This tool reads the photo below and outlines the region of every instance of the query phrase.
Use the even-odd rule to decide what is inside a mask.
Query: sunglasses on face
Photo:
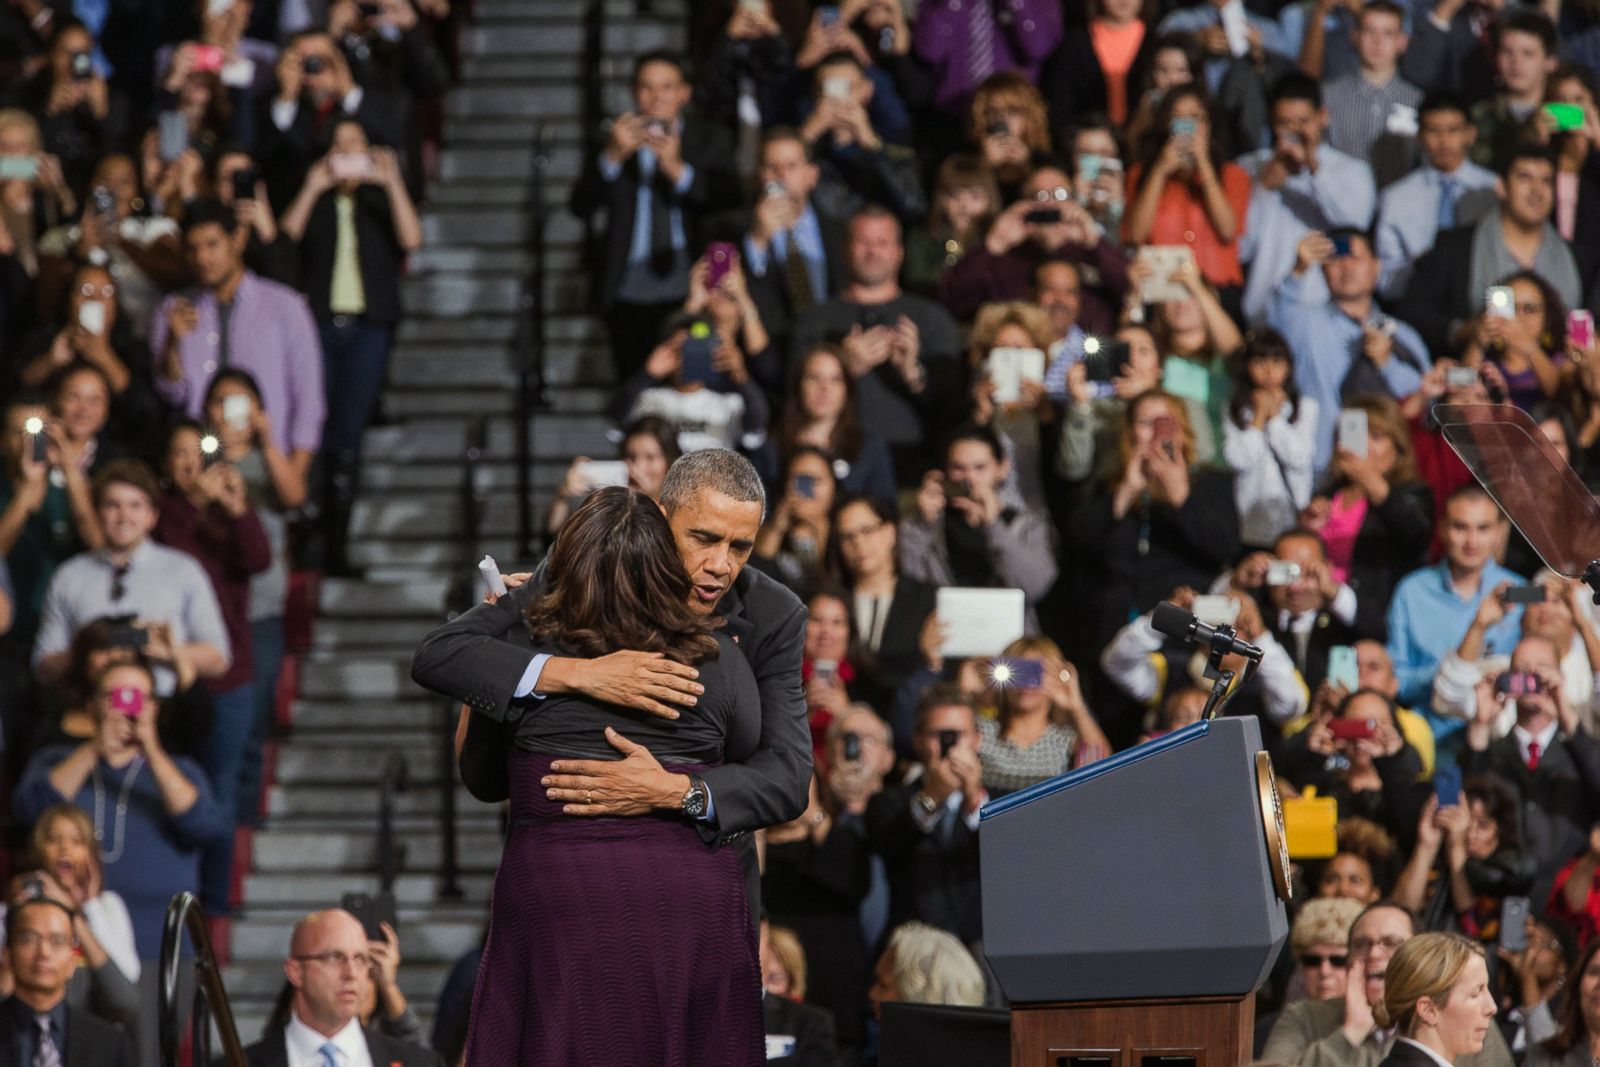
[[[1324,955],[1312,953],[1307,953],[1299,955],[1299,961],[1302,966],[1309,969],[1320,969],[1325,965],[1331,966],[1337,969],[1344,969],[1347,965],[1349,957],[1345,954]]]

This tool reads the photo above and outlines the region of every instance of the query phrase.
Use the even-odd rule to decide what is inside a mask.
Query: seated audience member
[[[1181,245],[1189,248],[1203,278],[1235,302],[1245,280],[1239,261],[1239,243],[1251,196],[1250,179],[1241,167],[1225,159],[1220,130],[1215,132],[1205,90],[1191,83],[1171,89],[1162,99],[1137,162],[1130,169],[1127,213],[1123,223],[1124,238],[1132,245]]]
[[[774,1042],[781,1051],[777,1059],[790,1061],[798,1067],[830,1067],[838,1061],[839,1053],[834,1016],[826,1011],[801,1002],[804,991],[803,982],[798,992],[788,987],[781,989],[768,982],[762,1001],[765,1031],[770,1047]],[[768,964],[778,967],[776,961],[780,951],[775,947],[782,934],[791,941],[794,936],[786,931],[772,930],[764,919],[760,925],[759,951],[764,975],[773,973]]]
[[[759,457],[768,483],[775,479],[780,465],[798,448],[808,446],[827,452],[842,494],[861,494],[891,503],[897,494],[892,456],[883,438],[864,424],[855,379],[849,372],[844,351],[837,345],[819,344],[794,361],[784,407],[777,428]]]
[[[856,381],[860,410],[870,412],[894,455],[899,484],[914,484],[922,469],[923,448],[950,413],[956,394],[958,341],[954,322],[940,304],[902,291],[897,280],[904,255],[899,221],[883,208],[866,207],[849,220],[845,282],[838,297],[808,309],[796,323],[789,342],[793,353],[805,353],[824,340],[841,343],[849,373]]]
[[[890,920],[895,926],[914,919],[935,926],[970,944],[981,939],[981,911],[978,863],[978,814],[988,795],[983,786],[974,700],[949,683],[938,683],[924,693],[918,707],[913,745],[919,764],[903,784],[884,788],[868,802],[864,816],[867,839],[886,866],[890,890]]]
[[[615,410],[622,424],[652,415],[663,419],[676,429],[679,448],[686,452],[707,448],[756,450],[765,442],[770,410],[763,390],[755,383],[737,346],[728,344],[701,319],[690,318],[670,325],[667,337],[651,352],[642,369],[621,389]],[[696,347],[692,365],[684,355],[691,340]]]
[[[1389,300],[1397,299],[1409,284],[1414,263],[1433,247],[1438,235],[1460,226],[1470,226],[1495,206],[1496,173],[1475,163],[1468,157],[1476,135],[1465,101],[1450,91],[1429,92],[1417,107],[1422,165],[1384,188],[1380,192],[1375,242],[1380,264],[1380,293]]]
[[[215,593],[203,567],[187,554],[155,543],[149,539],[158,522],[161,496],[154,474],[135,460],[115,460],[95,477],[94,496],[104,548],[77,556],[58,567],[46,594],[32,660],[36,675],[46,683],[59,677],[67,663],[72,635],[83,626],[104,615],[132,614],[144,620],[167,622],[202,678],[219,678],[227,672],[231,661],[230,643]]]
[[[700,64],[695,93],[698,108],[707,119],[719,122],[736,145],[739,176],[749,178],[757,166],[761,130],[777,125],[788,112],[790,84],[794,76],[794,47],[776,16],[778,12],[769,0],[752,3],[722,5],[732,12],[712,41]]]
[[[1596,965],[1596,957],[1600,952],[1600,938],[1586,942],[1569,974],[1563,976],[1567,990],[1554,1017],[1550,1019],[1555,1032],[1541,1041],[1533,1037],[1532,1019],[1527,1023],[1529,1040],[1524,1061],[1525,1067],[1576,1067],[1587,1059],[1592,1060],[1600,1043],[1600,1007],[1591,996],[1582,995],[1600,980],[1600,965]]]
[[[1388,651],[1382,642],[1372,639],[1358,639],[1351,647],[1356,656],[1357,672],[1356,689],[1373,689],[1388,698],[1395,706],[1395,718],[1406,741],[1417,753],[1422,765],[1422,778],[1432,781],[1437,755],[1433,730],[1427,719],[1415,712],[1400,706],[1397,701],[1398,683]],[[1345,698],[1353,691],[1342,684],[1336,685],[1325,679],[1312,690],[1311,705],[1307,715],[1285,726],[1285,736],[1291,735],[1318,721],[1331,718]]]
[[[92,973],[110,965],[129,987],[140,980],[141,966],[130,913],[121,895],[105,886],[101,848],[91,816],[82,808],[65,803],[46,809],[34,824],[31,840],[32,854],[40,866],[41,884],[47,876],[65,896],[64,902],[75,910],[74,928],[86,962]],[[132,1004],[124,1020],[130,1022],[138,1013]]]
[[[1013,200],[1037,161],[1048,156],[1052,150],[1051,123],[1044,98],[1034,83],[1016,73],[995,74],[984,81],[973,95],[965,120],[968,145],[975,149],[998,183],[999,199],[994,206]]]
[[[1558,64],[1558,40],[1556,28],[1544,12],[1534,11],[1513,11],[1497,24],[1494,36],[1494,65],[1499,93],[1474,105],[1472,118],[1479,135],[1472,151],[1475,162],[1497,171],[1518,142],[1527,138],[1528,125],[1545,99],[1547,80]]]
[[[185,243],[198,286],[198,295],[171,294],[163,301],[151,326],[151,344],[158,388],[171,403],[191,418],[200,418],[211,379],[224,366],[246,370],[256,379],[265,408],[272,413],[274,444],[305,472],[322,440],[325,411],[324,372],[320,341],[308,304],[299,293],[253,274],[244,265],[238,245],[236,216],[212,200],[191,204],[185,216]]]
[[[1488,363],[1498,372],[1497,397],[1507,399],[1525,411],[1554,397],[1572,371],[1565,349],[1566,309],[1553,289],[1538,273],[1522,272],[1495,281],[1495,286],[1510,289],[1510,307],[1487,309],[1466,333],[1460,355],[1462,363],[1481,368]]]
[[[947,446],[944,469],[927,472],[918,493],[916,510],[900,521],[898,550],[903,574],[936,586],[996,586],[1022,589],[1030,607],[1037,605],[1050,590],[1058,574],[1047,516],[1004,490],[1012,466],[999,439],[991,429],[970,425],[952,432]]]
[[[1365,160],[1353,158],[1323,143],[1327,117],[1318,83],[1302,75],[1286,75],[1273,87],[1270,117],[1274,145],[1241,158],[1254,183],[1240,246],[1240,260],[1249,266],[1242,303],[1245,317],[1254,323],[1266,319],[1276,286],[1295,268],[1301,244],[1308,232],[1350,229],[1364,232],[1371,222],[1376,196],[1371,170]],[[1301,299],[1308,304],[1321,304],[1326,290],[1321,277],[1313,276],[1302,281]]]
[[[1555,923],[1563,924],[1572,931],[1581,946],[1591,947],[1600,941],[1600,885],[1595,876],[1600,867],[1600,825],[1590,829],[1584,849],[1561,868],[1553,882],[1551,895],[1543,911]]]
[[[864,699],[888,719],[902,684],[919,670],[937,671],[941,665],[936,654],[931,665],[923,648],[930,630],[936,630],[935,586],[904,574],[900,564],[897,521],[893,506],[877,498],[858,496],[844,498],[833,516],[834,568],[851,593],[848,604],[856,643],[850,654],[862,667],[857,683]],[[897,738],[908,744],[914,723],[895,721]]]
[[[141,1010],[139,985],[128,977],[111,958],[88,924],[84,912],[58,878],[44,868],[24,868],[11,876],[4,886],[4,905],[9,910],[40,899],[54,902],[73,912],[73,930],[78,942],[82,965],[75,970],[68,983],[67,1002],[76,1008],[84,1008],[104,1020],[125,1028],[136,1026]],[[0,956],[0,993],[14,990],[14,977],[9,960]],[[131,924],[124,924],[125,945],[133,953]]]
[[[1223,424],[1222,459],[1236,475],[1234,487],[1242,545],[1265,548],[1295,525],[1300,511],[1311,501],[1317,430],[1320,425],[1318,400],[1301,394],[1293,370],[1293,354],[1283,336],[1270,328],[1253,331],[1233,361],[1232,392]]]
[[[76,216],[79,206],[72,186],[67,183],[58,158],[43,149],[38,121],[26,111],[10,105],[0,110],[0,155],[33,158],[32,177],[17,176],[0,183],[0,217],[4,218],[11,241],[11,256],[15,262],[8,270],[4,285],[9,295],[21,296],[23,290],[30,288],[39,268],[38,242],[43,235],[56,227],[62,220]],[[19,308],[8,308],[3,322],[9,331],[27,322],[26,312]]]
[[[1409,13],[1398,5],[1387,0],[1358,9],[1351,37],[1357,58],[1356,68],[1324,82],[1328,113],[1327,143],[1350,157],[1368,161],[1380,190],[1414,167],[1417,108],[1422,99],[1423,91],[1400,76],[1398,64],[1407,44],[1406,25]]]
[[[967,947],[948,932],[921,922],[909,922],[896,927],[874,969],[869,998],[874,1017],[880,1016],[882,1004],[898,1002],[975,1007],[985,1004],[985,979],[982,970]]]
[[[938,110],[951,116],[960,115],[974,90],[993,74],[1015,71],[1025,76],[1028,82],[1037,83],[1042,63],[1060,42],[1063,20],[1061,9],[1045,0],[1009,0],[1003,8],[980,7],[975,10],[957,0],[935,0],[918,8],[911,48],[929,69],[933,80],[932,102]]]
[[[836,296],[847,283],[846,248],[849,242],[845,219],[825,214],[813,200],[821,176],[808,142],[793,127],[776,127],[765,132],[760,149],[759,183],[761,192],[751,211],[741,244],[743,268],[763,322],[780,345],[788,342],[796,320],[804,313]],[[781,374],[766,384],[776,387],[783,379]]]
[[[980,760],[984,787],[993,796],[1000,797],[1109,755],[1111,747],[1083,696],[1078,669],[1064,659],[1058,646],[1048,638],[1024,638],[1009,644],[990,670],[999,715],[994,719],[985,718],[978,720]],[[1031,678],[1036,671],[1039,684],[1015,679],[1018,672]],[[1002,664],[1010,674],[998,676]]]
[[[833,508],[838,489],[829,456],[819,449],[803,445],[790,453],[778,491],[754,544],[750,562],[773,576],[804,599],[815,589],[822,575],[826,547],[829,542]]]
[[[683,60],[668,52],[646,52],[635,61],[632,86],[635,109],[616,117],[599,156],[587,161],[568,202],[572,212],[587,221],[603,208],[607,211],[603,267],[597,289],[611,327],[611,343],[618,382],[628,380],[644,362],[666,321],[688,295],[688,276],[699,229],[707,213],[737,201],[737,181],[731,143],[723,128],[685,113],[692,93]],[[668,225],[660,225],[655,212],[665,213]]]
[[[1298,976],[1304,985],[1304,995],[1293,999],[1317,1001],[1334,999],[1344,995],[1348,987],[1348,945],[1351,928],[1364,909],[1364,905],[1349,898],[1336,897],[1310,899],[1300,907],[1290,931],[1290,950],[1299,967]]]
[[[1525,270],[1537,274],[1552,287],[1564,307],[1582,307],[1583,295],[1577,261],[1552,222],[1555,203],[1555,166],[1548,148],[1524,143],[1513,150],[1500,171],[1498,208],[1483,213],[1474,223],[1440,232],[1431,250],[1417,260],[1411,278],[1395,307],[1399,316],[1414,325],[1435,357],[1458,354],[1482,325],[1488,289],[1508,277]]]
[[[357,1017],[363,1029],[370,1029],[383,1036],[411,1046],[427,1048],[418,1018],[398,985],[397,974],[401,959],[398,936],[386,921],[380,924],[383,937],[367,941],[369,979],[361,993]],[[286,980],[265,1029],[269,1032],[286,1026],[290,1021],[295,992],[295,987]]]
[[[1306,686],[1315,691],[1326,677],[1330,648],[1355,643],[1362,618],[1359,596],[1348,583],[1335,578],[1328,563],[1322,541],[1312,532],[1296,528],[1279,536],[1271,552],[1251,552],[1232,572],[1228,580],[1231,587],[1261,600],[1266,627],[1288,654]]]
[[[321,1054],[325,1060],[359,1056],[370,1057],[368,1062],[399,1064],[403,1067],[441,1067],[442,1062],[433,1051],[363,1026],[359,1012],[363,994],[370,985],[371,945],[359,921],[347,912],[332,910],[310,914],[295,925],[284,967],[292,992],[287,1023],[269,1028],[263,1039],[245,1050],[252,1063],[273,1062],[280,1056],[298,1055],[300,1050],[336,1049]]]
[[[1061,421],[1060,442],[1054,471],[1078,491],[1092,491],[1094,484],[1114,477],[1120,460],[1118,445],[1130,401],[1161,387],[1163,359],[1152,332],[1145,325],[1122,325],[1109,339],[1114,343],[1127,345],[1127,360],[1109,382],[1089,382],[1086,366],[1081,358],[1072,360],[1066,371],[1067,404]],[[1058,266],[1065,272],[1065,265],[1046,265],[1040,273],[1055,273]]]
[[[1352,816],[1338,820],[1336,854],[1312,872],[1315,897],[1321,899],[1350,899],[1367,906],[1381,898],[1388,883],[1395,851],[1394,841],[1384,829],[1366,818]]]
[[[1506,532],[1507,520],[1487,493],[1474,482],[1455,491],[1446,502],[1443,517],[1444,560],[1412,572],[1396,585],[1387,616],[1387,642],[1399,683],[1398,702],[1427,713],[1439,739],[1454,736],[1461,728],[1434,715],[1428,706],[1434,676],[1444,656],[1459,645],[1486,596],[1492,596],[1501,583],[1522,584],[1520,578],[1497,563],[1493,557]],[[1521,606],[1508,606],[1503,617],[1485,631],[1485,650],[1495,653],[1508,653],[1515,641],[1522,612]]]
[[[659,416],[646,416],[629,423],[622,431],[619,459],[625,465],[628,487],[644,493],[653,499],[657,499],[668,468],[681,454],[677,440],[676,428]],[[546,535],[552,539],[570,514],[597,486],[586,471],[592,460],[582,456],[574,459],[551,501],[546,514]]]
[[[1530,915],[1525,922],[1527,949],[1507,953],[1500,959],[1504,969],[1500,996],[1501,1014],[1496,1023],[1507,1044],[1515,1053],[1526,1054],[1559,1031],[1561,1026],[1554,1014],[1577,949],[1571,930],[1564,925]]]
[[[998,214],[988,228],[982,246],[972,250],[940,277],[938,299],[959,319],[971,319],[983,304],[1025,298],[1036,269],[1045,261],[1062,260],[1091,271],[1097,280],[1084,295],[1084,324],[1101,331],[1110,325],[1127,289],[1127,256],[1112,240],[1106,238],[1085,208],[1075,203],[1070,175],[1057,163],[1038,164],[1023,184],[1017,198]]]
[[[1417,914],[1430,929],[1454,929],[1474,939],[1493,941],[1498,934],[1502,900],[1508,896],[1526,896],[1535,873],[1532,859],[1522,850],[1516,797],[1508,785],[1492,776],[1478,776],[1463,782],[1459,803],[1441,807],[1436,795],[1425,804],[1417,829],[1416,844],[1394,890],[1393,898]]]
[[[8,94],[20,106],[36,117],[40,127],[42,149],[58,158],[66,186],[78,192],[85,188],[93,162],[99,155],[107,139],[110,102],[103,69],[92,60],[98,46],[89,28],[70,15],[52,21],[46,60]],[[90,66],[85,78],[79,56],[87,56]]]
[[[1087,24],[1068,25],[1058,48],[1046,62],[1039,80],[1057,127],[1068,128],[1081,116],[1101,113],[1118,128],[1125,128],[1139,102],[1140,82],[1150,67],[1156,41],[1154,12],[1148,5],[1130,0],[1097,3],[1087,9]]]
[[[1209,698],[1209,689],[1192,684],[1173,689],[1157,710],[1146,716],[1147,728],[1140,741],[1151,740],[1200,721]]]
[[[96,814],[94,837],[102,843],[105,886],[117,892],[127,904],[142,968],[153,975],[166,909],[174,893],[198,891],[199,849],[218,834],[223,823],[203,771],[185,757],[168,755],[155,729],[159,709],[149,665],[132,661],[108,667],[99,678],[100,722],[97,737],[74,746],[47,746],[32,757],[16,789],[14,805],[20,819],[32,824],[50,806],[69,803]],[[115,804],[94,802],[109,795],[123,797]]]
[[[1288,740],[1283,759],[1285,776],[1301,788],[1314,786],[1319,795],[1335,797],[1341,817],[1360,816],[1382,827],[1403,843],[1411,838],[1431,787],[1421,779],[1421,760],[1401,732],[1393,703],[1381,693],[1359,689],[1342,700],[1332,720],[1321,721]],[[1357,737],[1335,735],[1331,722],[1338,721],[1366,725],[1368,733]]]
[[[1055,402],[1065,398],[1069,363],[1079,357],[1067,354],[1055,345],[1055,331],[1050,314],[1036,305],[1018,301],[986,305],[979,312],[968,336],[968,366],[971,383],[971,422],[992,430],[1000,440],[1010,467],[1005,488],[1035,510],[1046,508],[1046,475],[1042,453],[1056,416]],[[1015,395],[997,399],[999,386],[991,362],[996,349],[1032,351],[1047,359],[1052,347],[1057,347],[1056,366],[1046,365],[1041,381],[1019,375],[1014,384]]]
[[[944,273],[980,244],[989,222],[1000,209],[1001,202],[994,172],[980,156],[952,155],[941,163],[935,177],[928,218],[923,224],[910,230],[906,237],[906,262],[902,274],[904,287],[919,295],[932,298]]]
[[[1294,267],[1272,293],[1269,317],[1273,326],[1281,332],[1295,356],[1294,377],[1303,394],[1316,401],[1319,420],[1316,435],[1315,470],[1326,471],[1332,461],[1342,401],[1365,395],[1403,398],[1417,389],[1429,363],[1428,351],[1416,329],[1382,312],[1375,299],[1379,265],[1367,233],[1340,229],[1329,236],[1317,231],[1305,235],[1298,245]]]
[[[1238,551],[1237,520],[1230,475],[1200,469],[1196,464],[1194,439],[1183,404],[1167,393],[1151,390],[1128,402],[1118,445],[1119,468],[1073,514],[1062,536],[1063,550],[1078,561],[1074,602],[1082,606],[1082,634],[1072,645],[1100,649],[1134,612],[1147,609],[1176,587],[1205,588]]]
[[[1486,678],[1479,686],[1477,714],[1467,726],[1461,764],[1465,773],[1497,775],[1513,788],[1521,814],[1527,852],[1537,867],[1530,898],[1540,903],[1549,899],[1555,876],[1571,857],[1586,849],[1591,829],[1600,818],[1600,744],[1582,726],[1564,694],[1556,651],[1546,638],[1530,637],[1522,639],[1513,650],[1509,672],[1522,690],[1517,696],[1501,696],[1501,687]],[[1516,721],[1509,733],[1496,739],[1493,734],[1503,699],[1515,700]]]
[[[113,401],[153,400],[148,350],[123,327],[125,322],[112,275],[104,268],[87,263],[70,275],[60,315],[41,323],[41,328],[21,344],[25,354],[17,379],[25,387],[40,388],[77,361],[93,366],[107,379]]]
[[[14,1051],[15,1062],[33,1064],[94,1064],[109,1067],[132,1067],[137,1061],[127,1034],[117,1026],[67,1002],[68,987],[79,961],[73,909],[54,900],[41,898],[12,907],[6,914],[6,948],[15,985],[14,992],[0,1007],[0,1040]]]
[[[1351,926],[1348,957],[1348,983],[1346,995],[1319,1001],[1305,1000],[1286,1007],[1273,1027],[1261,1055],[1261,1060],[1299,1067],[1361,1067],[1381,1062],[1395,1042],[1394,1029],[1380,1030],[1374,1018],[1374,1008],[1384,1001],[1386,968],[1397,949],[1416,933],[1414,917],[1405,909],[1387,900],[1371,904]],[[1512,1058],[1497,1028],[1490,1027],[1481,1052],[1457,1058],[1458,1067],[1511,1067]]]
[[[1402,61],[1402,73],[1413,84],[1444,89],[1459,93],[1468,101],[1474,103],[1491,95],[1496,89],[1492,27],[1508,6],[1503,0],[1491,0],[1478,4],[1457,3],[1453,0],[1442,1],[1416,11],[1422,17],[1413,19],[1411,43]]]
[[[876,88],[859,59],[847,51],[828,56],[813,68],[814,97],[808,102],[810,109],[800,128],[819,170],[818,184],[812,195],[825,213],[846,218],[868,203],[882,205],[908,224],[926,214],[926,201],[916,155],[911,149],[887,140],[868,112]]]
[[[751,374],[765,384],[775,387],[781,384],[782,353],[775,344],[749,291],[743,271],[730,267],[711,285],[711,254],[710,249],[696,261],[690,272],[690,291],[682,309],[684,314],[700,318],[715,332],[719,345],[742,357]]]

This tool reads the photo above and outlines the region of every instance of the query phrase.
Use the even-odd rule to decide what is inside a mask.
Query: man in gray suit
[[[1378,1030],[1372,1008],[1383,1000],[1385,969],[1397,948],[1416,933],[1412,914],[1393,902],[1380,901],[1366,908],[1353,924],[1350,932],[1347,996],[1330,1000],[1297,1002],[1284,1009],[1268,1037],[1261,1060],[1298,1067],[1378,1067],[1394,1044],[1394,1030]],[[1491,1027],[1481,1052],[1460,1059],[1457,1067],[1512,1067],[1513,1059],[1498,1028]]]

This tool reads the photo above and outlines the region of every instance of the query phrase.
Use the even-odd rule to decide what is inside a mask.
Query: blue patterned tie
[[[62,1067],[63,1061],[59,1048],[52,1034],[52,1021],[48,1015],[37,1015],[36,1022],[39,1030],[31,1067]]]
[[[1441,232],[1455,227],[1457,218],[1457,181],[1449,176],[1441,176],[1439,199],[1437,213],[1437,229]]]
[[[322,1058],[322,1067],[340,1067],[337,1055],[337,1048],[331,1041],[321,1046],[320,1051]]]

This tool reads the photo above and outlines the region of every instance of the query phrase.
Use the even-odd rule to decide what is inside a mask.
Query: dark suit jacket
[[[780,393],[787,388],[787,363],[788,339],[798,316],[789,294],[786,262],[769,256],[768,268],[763,276],[757,277],[746,268],[747,288],[773,341],[772,350],[778,358],[760,366],[753,364],[750,371],[769,389]],[[836,296],[845,282],[847,270],[845,256],[847,229],[845,222],[825,215],[819,210],[817,214],[827,268],[826,291],[830,298]],[[751,216],[747,213],[740,218],[737,231],[728,238],[742,244],[742,237],[750,231]]]
[[[372,144],[403,148],[410,137],[409,101],[400,93],[382,84],[364,85],[360,104],[354,113],[345,112],[341,103],[319,122],[312,105],[302,99],[289,129],[279,130],[270,115],[274,94],[265,94],[260,102],[256,125],[260,142],[255,153],[273,210],[281,215],[299,191],[310,165],[329,151],[335,127],[344,119],[353,119],[361,125]]]
[[[128,1036],[122,1028],[99,1018],[88,1011],[68,1006],[66,1015],[64,1067],[134,1067],[137,1060]],[[11,1010],[2,1010],[0,1014],[0,1067],[32,1067],[16,1062],[14,1021]]]
[[[603,307],[608,307],[615,298],[626,268],[635,223],[641,172],[636,154],[624,163],[616,180],[608,183],[601,172],[598,157],[589,158],[569,198],[569,209],[585,221],[604,207],[607,214],[597,292]],[[684,194],[670,194],[683,212],[689,255],[700,246],[699,225],[708,213],[739,201],[740,193],[731,140],[720,125],[685,115],[681,135],[681,149],[683,160],[694,168],[694,179]]]
[[[969,945],[981,939],[981,921],[978,834],[958,815],[948,841],[940,841],[939,832],[924,833],[912,815],[911,804],[920,784],[915,782],[885,789],[871,799],[864,816],[869,842],[885,861],[890,885],[890,927],[916,919],[946,930]]]
[[[362,184],[354,195],[353,221],[357,237],[359,268],[366,304],[365,318],[381,323],[397,322],[401,313],[400,280],[405,254],[398,242],[387,192],[380,185]],[[329,307],[337,240],[337,190],[329,190],[314,204],[301,243],[301,282],[314,315],[320,322],[334,317]]]
[[[1357,630],[1341,622],[1325,609],[1318,612],[1306,640],[1303,655],[1298,641],[1292,631],[1280,625],[1280,611],[1269,602],[1263,602],[1261,610],[1271,633],[1290,656],[1307,687],[1314,691],[1327,676],[1329,652],[1332,647],[1352,644],[1362,636]]]
[[[763,997],[765,1031],[768,1036],[784,1035],[797,1039],[793,1054],[767,1061],[792,1067],[836,1067],[839,1061],[832,1016],[822,1009],[769,994]]]
[[[806,607],[777,581],[746,567],[717,607],[728,632],[746,653],[761,692],[762,720],[760,748],[745,762],[709,769],[702,775],[713,798],[717,823],[704,832],[720,838],[796,819],[805,808],[812,768],[812,749],[801,675]],[[495,722],[513,721],[537,701],[514,701],[513,694],[531,659],[532,649],[522,617],[526,606],[543,587],[538,576],[494,604],[480,604],[430,633],[415,651],[411,677],[425,687],[463,701],[480,713],[470,717],[468,746],[475,730],[492,733]],[[500,747],[497,770],[484,761],[472,769],[487,772],[483,778],[470,777],[464,750],[463,778],[478,799],[497,803],[509,795],[503,763],[506,748]]]
[[[901,576],[897,582],[894,595],[891,599],[879,649],[875,656],[863,647],[852,651],[851,660],[862,665],[858,677],[863,697],[885,719],[891,718],[895,697],[901,686],[924,662],[919,643],[922,626],[936,606],[937,590],[932,584]],[[855,622],[858,632],[869,620],[858,618]]]
[[[1046,60],[1040,75],[1039,86],[1048,106],[1051,129],[1063,137],[1087,116],[1106,111],[1108,104],[1108,92],[1105,75],[1093,46],[1088,25],[1067,27],[1057,48]],[[1147,28],[1126,78],[1130,116],[1138,105],[1138,90],[1152,56],[1157,35],[1153,21]]]
[[[1397,1039],[1392,1045],[1389,1053],[1382,1061],[1378,1067],[1437,1067],[1436,1062],[1422,1050],[1409,1043],[1404,1043]]]
[[[1467,225],[1439,233],[1433,247],[1418,260],[1407,287],[1395,307],[1395,315],[1414,326],[1435,360],[1455,353],[1452,335],[1456,326],[1474,315],[1469,289],[1474,226]]]
[[[1461,9],[1452,19],[1447,31],[1440,31],[1427,16],[1414,20],[1412,37],[1400,62],[1400,75],[1414,85],[1455,91],[1464,96],[1470,105],[1495,94],[1496,84],[1492,58],[1487,47],[1472,31],[1469,11]]]
[[[1419,481],[1394,485],[1384,503],[1376,508],[1369,507],[1354,544],[1348,583],[1357,595],[1356,629],[1360,636],[1382,641],[1387,639],[1387,611],[1395,586],[1404,575],[1424,565],[1433,529],[1433,502],[1430,487]]]
[[[363,1031],[374,1067],[391,1067],[395,1064],[405,1067],[444,1067],[438,1054],[427,1048],[398,1041],[381,1035],[370,1029]],[[286,1041],[281,1030],[269,1034],[261,1040],[245,1049],[246,1060],[250,1067],[287,1067],[288,1061]]]
[[[1529,772],[1513,734],[1495,741],[1485,751],[1463,750],[1460,761],[1465,774],[1495,774],[1512,787],[1520,801],[1525,851],[1534,858],[1538,868],[1530,895],[1534,909],[1541,911],[1550,894],[1555,876],[1568,860],[1585,850],[1589,831],[1600,816],[1600,743],[1582,728],[1567,736],[1558,735],[1541,757],[1537,770]]]

